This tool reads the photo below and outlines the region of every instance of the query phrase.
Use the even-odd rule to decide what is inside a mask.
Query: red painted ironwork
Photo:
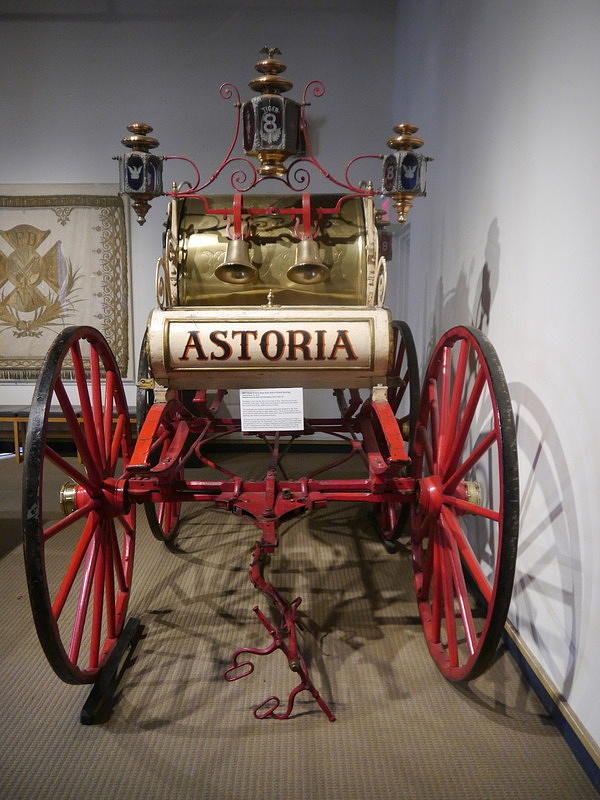
[[[326,431],[349,445],[349,453],[299,479],[277,479],[277,468],[280,461],[282,434],[262,434],[270,449],[269,465],[263,480],[245,480],[203,453],[204,447],[217,439],[240,430],[240,421],[193,415],[175,399],[168,403],[153,405],[148,413],[127,471],[127,494],[133,502],[152,502],[170,507],[185,501],[209,502],[253,519],[262,534],[252,553],[249,575],[252,584],[266,596],[280,623],[273,624],[257,606],[254,612],[273,638],[271,644],[263,649],[241,647],[234,652],[231,663],[225,672],[225,678],[231,682],[250,675],[254,668],[252,662],[241,657],[248,655],[267,655],[280,650],[286,656],[290,669],[298,674],[299,683],[290,693],[284,706],[276,696],[270,696],[254,710],[256,718],[286,719],[292,714],[296,697],[304,690],[309,693],[329,720],[333,721],[334,715],[316,688],[298,646],[297,632],[301,625],[297,615],[300,597],[288,603],[263,574],[268,561],[278,548],[277,524],[282,517],[302,513],[335,500],[375,503],[408,502],[414,497],[414,480],[395,475],[398,464],[409,463],[395,417],[387,402],[367,403],[359,417],[343,421],[334,419],[310,419],[306,421],[306,431]],[[369,476],[365,479],[323,479],[316,476],[358,455],[364,458],[369,467]],[[183,480],[183,471],[186,463],[193,455],[203,463],[224,474],[223,480]],[[161,456],[156,466],[151,466],[151,454],[161,442]],[[206,409],[206,393],[198,393],[198,406]],[[218,392],[211,406],[215,409],[224,394]],[[363,432],[364,443],[355,438],[359,431]],[[290,433],[290,440],[299,434]],[[371,428],[379,433],[370,435]]]
[[[379,190],[368,189],[354,184],[350,179],[349,174],[352,167],[356,162],[366,158],[381,160],[385,157],[381,154],[367,154],[354,157],[344,166],[344,180],[335,177],[320,163],[314,152],[311,141],[305,112],[305,108],[310,105],[308,98],[311,93],[313,97],[322,97],[326,92],[324,84],[318,80],[312,80],[307,83],[304,89],[300,106],[300,132],[305,144],[305,154],[295,159],[286,167],[284,176],[260,176],[249,158],[232,155],[240,137],[241,119],[241,101],[240,94],[236,86],[230,83],[223,83],[218,91],[225,101],[235,98],[234,130],[228,150],[219,165],[215,168],[206,181],[202,182],[201,173],[196,163],[189,158],[181,156],[165,156],[164,160],[181,160],[190,164],[194,172],[194,182],[185,181],[178,187],[164,194],[173,198],[193,197],[216,181],[226,168],[232,165],[239,165],[230,176],[231,187],[237,192],[245,192],[254,188],[264,180],[276,180],[285,185],[292,191],[304,192],[308,189],[311,179],[310,173],[304,165],[313,166],[325,179],[355,196],[373,197]],[[335,209],[320,209],[321,214],[339,214],[339,202]],[[183,189],[186,184],[189,188]]]

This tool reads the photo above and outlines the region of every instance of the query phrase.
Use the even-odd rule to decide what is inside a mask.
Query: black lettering
[[[231,345],[226,340],[228,331],[212,331],[209,337],[212,343],[221,349],[221,355],[217,355],[213,351],[210,356],[211,360],[228,360],[231,356],[233,351]]]
[[[238,334],[240,337],[240,356],[238,356],[238,360],[252,360],[249,354],[248,343],[248,338],[251,334],[254,338],[256,340],[258,336],[258,331],[232,331],[232,338],[235,338]]]
[[[288,333],[288,353],[287,360],[297,360],[296,350],[301,350],[303,355],[303,360],[312,360],[312,356],[310,355],[309,346],[311,340],[311,336],[309,332],[304,330],[290,330]],[[297,343],[296,339],[297,335],[302,336],[302,341]]]
[[[329,356],[329,360],[337,360],[337,351],[341,349],[345,350],[347,354],[347,360],[358,360],[357,354],[356,355],[349,339],[347,330],[338,330],[338,335]]]
[[[326,359],[324,349],[325,345],[325,338],[326,330],[316,330],[317,338],[317,353],[314,360],[323,361]]]
[[[208,360],[201,343],[198,331],[194,330],[189,331],[189,337],[182,355],[179,360],[189,360],[188,351],[195,349],[197,354],[196,357],[197,360]]]
[[[281,359],[285,348],[285,341],[283,336],[278,330],[269,330],[262,335],[260,342],[260,349],[263,357],[271,361],[275,361]],[[275,336],[275,355],[269,355],[269,340],[271,336]]]

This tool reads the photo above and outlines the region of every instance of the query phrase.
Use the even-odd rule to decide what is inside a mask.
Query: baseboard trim
[[[564,698],[548,677],[538,660],[511,623],[508,620],[505,626],[504,642],[529,684],[535,692],[594,786],[600,793],[600,748],[583,725]]]

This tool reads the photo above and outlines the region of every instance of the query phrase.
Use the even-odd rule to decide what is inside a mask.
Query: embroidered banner
[[[118,195],[60,195],[37,196],[0,195],[0,380],[36,380],[42,361],[55,337],[65,326],[86,324],[98,328],[105,336],[113,351],[123,376],[128,374],[129,335],[127,247],[124,205]],[[66,367],[62,377],[73,377]]]

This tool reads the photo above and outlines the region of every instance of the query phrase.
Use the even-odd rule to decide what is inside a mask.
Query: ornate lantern
[[[396,151],[390,154],[384,159],[383,168],[382,190],[383,194],[393,199],[393,203],[399,222],[403,223],[410,208],[414,197],[426,195],[426,173],[427,163],[431,158],[413,151],[423,146],[424,141],[413,135],[419,130],[417,126],[407,123],[395,125],[394,131],[398,134],[388,139],[387,145]]]
[[[195,180],[174,184],[166,194],[172,198],[195,197],[214,182],[228,166],[236,165],[229,181],[236,192],[246,192],[268,178],[278,180],[294,191],[305,193],[310,181],[309,167],[313,167],[328,180],[356,196],[372,197],[378,193],[371,182],[356,185],[349,176],[349,169],[363,159],[383,160],[382,195],[391,198],[399,221],[403,223],[415,197],[425,195],[426,163],[432,159],[415,151],[423,145],[423,140],[414,135],[419,128],[408,123],[397,124],[387,144],[394,151],[386,156],[379,154],[359,155],[349,161],[342,176],[334,177],[318,160],[311,143],[304,110],[310,104],[308,97],[322,97],[326,87],[318,80],[311,80],[306,85],[300,102],[281,96],[293,87],[292,82],[281,75],[287,66],[275,57],[282,53],[278,48],[263,47],[260,52],[265,57],[254,64],[259,75],[247,84],[260,94],[243,103],[235,84],[225,83],[220,87],[221,98],[235,101],[236,116],[233,139],[222,161],[206,180],[202,180],[200,171],[193,161],[183,156],[160,156],[150,153],[160,142],[149,135],[153,127],[140,121],[127,126],[130,135],[121,140],[131,153],[115,157],[119,164],[121,192],[131,197],[139,225],[143,224],[152,199],[162,195],[162,162],[174,158],[187,162],[194,170]],[[309,219],[299,237],[295,263],[289,271],[290,281],[304,284],[317,283],[327,279],[329,270],[321,261]],[[219,274],[220,279],[230,283],[252,283],[259,277],[250,259],[248,242],[237,230],[229,245],[226,260]],[[383,219],[382,215],[377,222],[383,257],[391,257],[390,236],[382,231]],[[239,141],[240,127],[243,132],[243,144],[246,155],[258,160],[258,170],[248,158],[233,155]],[[305,218],[307,211],[289,209],[285,212]],[[320,209],[319,213],[338,213],[339,209]],[[226,208],[221,211],[226,216],[234,212]]]
[[[293,87],[292,82],[280,76],[287,66],[273,57],[281,54],[280,49],[264,47],[261,51],[267,57],[255,64],[256,70],[262,74],[248,83],[251,89],[261,92],[260,96],[254,97],[244,103],[242,108],[244,147],[247,154],[258,158],[260,162],[259,174],[268,177],[279,177],[285,175],[286,170],[283,163],[288,156],[297,155],[302,151],[300,128],[300,105],[295,101],[280,95]]]
[[[159,141],[147,135],[153,130],[150,125],[140,122],[128,124],[127,129],[132,135],[124,137],[121,141],[124,146],[131,148],[131,152],[115,158],[119,161],[120,171],[120,191],[132,198],[134,208],[138,216],[137,220],[140,225],[144,223],[146,214],[150,207],[149,201],[163,194],[162,179],[162,157],[148,152],[158,146]]]

